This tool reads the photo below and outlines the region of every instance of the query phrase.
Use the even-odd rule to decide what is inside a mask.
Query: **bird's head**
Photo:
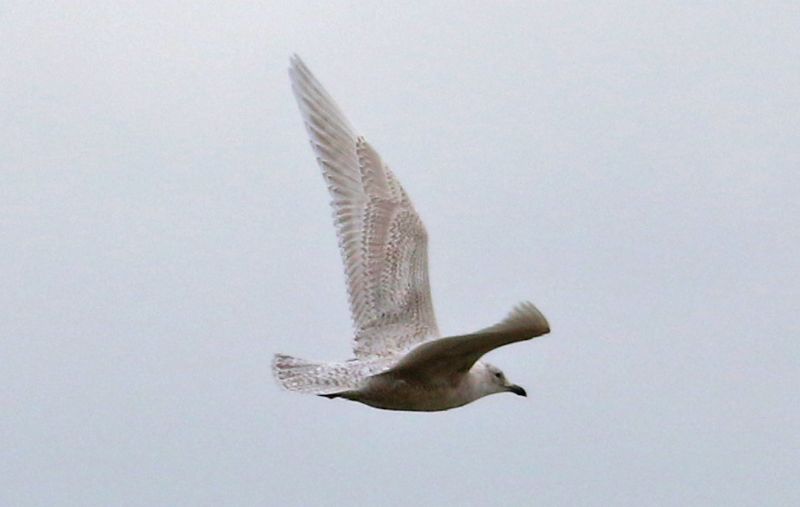
[[[508,381],[502,371],[493,365],[486,363],[475,363],[483,366],[481,373],[483,386],[488,392],[485,394],[492,394],[502,392],[510,392],[522,396],[527,396],[525,389]]]

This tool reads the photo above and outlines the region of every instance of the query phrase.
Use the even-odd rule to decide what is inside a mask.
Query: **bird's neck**
[[[472,400],[476,400],[485,396],[493,393],[492,386],[485,381],[486,375],[484,371],[485,367],[479,363],[476,363],[466,377],[467,390],[469,391],[469,396]]]

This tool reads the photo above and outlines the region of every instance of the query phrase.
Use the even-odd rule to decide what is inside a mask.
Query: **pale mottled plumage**
[[[508,391],[524,394],[524,390],[507,382],[501,371],[477,359],[493,348],[550,332],[547,321],[531,303],[520,304],[501,323],[474,334],[440,339],[432,306],[427,267],[427,232],[403,188],[372,146],[356,134],[334,102],[300,59],[296,56],[291,59],[290,76],[293,90],[331,197],[335,224],[345,268],[350,306],[355,329],[354,351],[356,358],[342,363],[315,363],[279,354],[274,357],[273,371],[279,383],[288,390],[351,399],[381,408],[404,410],[441,410],[462,405],[487,394]]]

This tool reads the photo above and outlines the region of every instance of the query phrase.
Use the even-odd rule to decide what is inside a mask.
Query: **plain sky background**
[[[0,10],[0,506],[605,505],[799,505],[800,499],[800,10],[796,2],[517,2],[296,2],[6,2]],[[392,166],[428,226],[434,305],[443,334],[468,332],[496,322],[518,301],[531,299],[549,317],[553,334],[487,356],[530,396],[496,395],[457,410],[428,414],[391,412],[280,391],[270,376],[270,360],[275,351],[326,361],[349,358],[351,330],[341,265],[324,188],[289,88],[286,69],[292,52],[300,54],[358,128]]]

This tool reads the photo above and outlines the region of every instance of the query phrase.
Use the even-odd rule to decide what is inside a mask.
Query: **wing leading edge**
[[[413,374],[422,378],[429,377],[445,377],[451,374],[467,372],[478,359],[493,349],[516,342],[527,340],[549,333],[550,329],[548,322],[541,312],[530,302],[524,302],[516,306],[505,319],[495,325],[472,334],[443,338],[426,342],[416,347],[385,373],[400,372],[407,374]]]

